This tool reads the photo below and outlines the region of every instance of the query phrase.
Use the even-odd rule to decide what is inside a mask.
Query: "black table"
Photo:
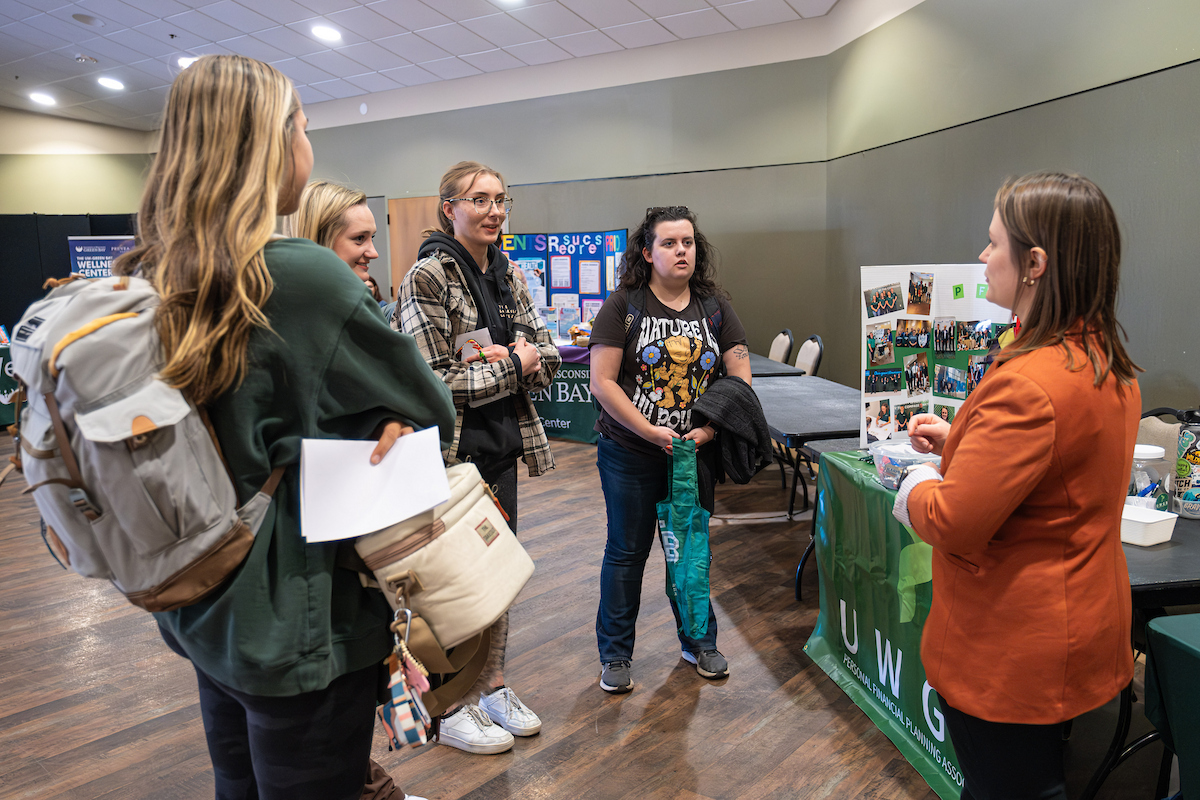
[[[798,482],[805,487],[804,508],[808,507],[807,484],[800,472],[800,463],[808,459],[799,451],[812,441],[848,438],[859,434],[861,418],[861,394],[858,390],[814,376],[770,377],[754,378],[752,385],[760,401],[781,464],[792,467],[792,482],[788,508],[788,519],[793,518],[795,494]]]
[[[1200,521],[1180,517],[1176,522],[1171,541],[1147,547],[1123,544],[1130,579],[1135,626],[1143,626],[1152,619],[1164,613],[1164,606],[1200,604]],[[1132,755],[1159,736],[1156,730],[1125,746],[1132,715],[1132,684],[1121,692],[1117,729],[1104,760],[1081,796],[1081,800],[1092,800],[1109,774]],[[1160,773],[1159,785],[1165,790],[1165,779],[1170,775],[1170,760],[1168,751]]]
[[[804,370],[751,352],[749,355],[752,378],[782,376],[798,377],[806,374]]]

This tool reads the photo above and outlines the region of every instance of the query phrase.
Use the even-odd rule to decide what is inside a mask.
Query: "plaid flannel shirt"
[[[515,269],[509,261],[506,276],[518,309],[514,321],[536,331],[532,343],[541,355],[542,369],[527,378],[520,376],[511,358],[490,363],[474,362],[466,365],[452,350],[458,336],[479,329],[479,315],[458,265],[451,255],[438,250],[415,264],[402,281],[397,309],[391,323],[392,327],[412,335],[427,362],[451,389],[457,412],[453,440],[445,456],[448,464],[456,463],[464,411],[468,401],[488,398],[506,389],[512,390],[522,438],[523,457],[531,477],[540,475],[556,466],[543,426],[528,392],[549,386],[562,361],[544,322],[533,306],[532,298],[525,284],[515,277]]]

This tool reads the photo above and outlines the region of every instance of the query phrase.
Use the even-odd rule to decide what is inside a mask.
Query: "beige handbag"
[[[533,561],[513,534],[491,492],[475,465],[469,462],[447,468],[451,495],[448,501],[423,514],[355,540],[355,548],[380,585],[393,608],[409,607],[425,621],[443,650],[450,649],[490,627],[507,611],[534,571]]]

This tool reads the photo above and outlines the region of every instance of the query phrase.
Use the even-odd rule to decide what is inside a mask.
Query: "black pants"
[[[481,468],[481,476],[489,485],[496,495],[501,507],[509,517],[508,523],[515,536],[518,528],[517,523],[518,501],[517,488],[517,469],[518,461],[513,461],[499,467],[489,467],[486,471]]]
[[[370,760],[379,671],[378,664],[337,678],[324,690],[287,697],[266,697],[246,694],[224,686],[196,668],[203,720],[215,778],[217,800],[358,800],[362,794]]]
[[[959,800],[1066,800],[1063,731],[1063,724],[1038,725],[990,722],[967,714],[952,707],[939,695],[942,710],[964,779],[964,787]]]

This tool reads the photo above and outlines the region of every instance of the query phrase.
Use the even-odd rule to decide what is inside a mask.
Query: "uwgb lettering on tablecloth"
[[[945,722],[930,686],[917,662],[909,672],[920,672],[920,676],[910,676],[910,680],[903,681],[905,651],[891,641],[878,627],[873,629],[875,650],[873,654],[864,650],[859,635],[859,621],[857,611],[848,605],[845,599],[839,599],[840,626],[843,649],[842,663],[878,704],[892,716],[909,736],[925,750],[959,788],[964,784],[951,748],[946,742]],[[920,694],[920,717],[914,718],[915,694]],[[875,670],[869,673],[860,663],[865,662]],[[914,691],[918,679],[920,689]],[[911,655],[908,663],[914,664]]]

